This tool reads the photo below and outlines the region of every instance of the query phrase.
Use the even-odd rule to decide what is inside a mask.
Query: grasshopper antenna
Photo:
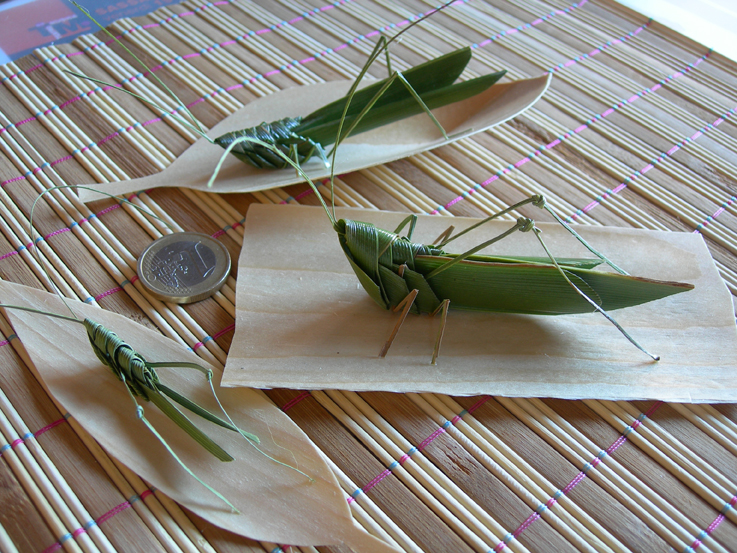
[[[129,95],[151,106],[161,113],[173,119],[191,131],[214,144],[214,140],[207,135],[202,129],[198,122],[196,126],[176,113],[176,110],[170,111],[150,100],[140,95],[115,84],[82,74],[71,70],[63,69],[64,72],[75,77],[89,81],[103,86],[108,87]],[[177,100],[180,104],[180,108],[186,106]]]
[[[46,195],[54,191],[59,190],[73,188],[80,188],[97,192],[114,199],[121,203],[126,203],[139,211],[145,215],[156,219],[168,226],[171,226],[167,222],[145,209],[131,202],[127,199],[118,197],[89,187],[73,185],[61,185],[49,188],[40,193],[34,201],[31,207],[29,215],[29,235],[33,244],[34,244],[43,237],[34,238],[35,232],[33,223],[35,210],[39,201]],[[76,322],[83,323],[74,312],[59,288],[54,282],[42,257],[38,247],[35,252],[39,264],[45,275],[53,287],[55,292],[73,316]],[[53,315],[59,317],[58,315]]]
[[[390,44],[398,40],[406,32],[429,17],[443,10],[455,2],[457,0],[449,0],[441,6],[428,12],[408,26],[389,39],[382,35],[352,85],[347,95],[348,100],[345,105],[338,128],[335,142],[331,151],[331,166],[330,183],[332,211],[333,219],[335,219],[334,193],[335,163],[338,146],[345,139],[392,83],[398,78],[405,86],[439,129],[447,140],[447,134],[443,128],[413,88],[399,72],[392,72],[388,48]],[[381,54],[384,50],[387,58],[387,66],[390,76],[385,84],[366,105],[350,128],[343,132],[343,124],[345,120],[352,100],[360,84],[370,67]]]
[[[190,111],[169,87],[142,61],[112,33],[108,29],[104,27],[91,15],[89,11],[74,0],[72,0],[72,4],[83,13],[99,27],[104,32],[109,36],[129,54],[133,57],[135,61],[145,69],[164,89],[179,105],[182,110],[191,118],[193,125],[192,129],[201,136],[206,136],[199,122]],[[120,90],[120,87],[113,87],[116,88]],[[88,78],[83,76],[81,78]]]

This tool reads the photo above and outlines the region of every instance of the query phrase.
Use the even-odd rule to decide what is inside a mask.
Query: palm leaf
[[[537,264],[550,265],[550,260],[548,257],[526,256],[500,256],[478,255],[472,255],[467,258],[470,261],[475,261],[491,263],[532,263]],[[601,259],[583,258],[560,258],[556,257],[556,260],[561,267],[566,268],[574,268],[593,269],[602,263]],[[445,254],[449,257],[456,257],[456,254]]]
[[[147,388],[147,395],[150,401],[156,405],[161,411],[181,428],[199,444],[221,461],[232,461],[233,457],[229,454],[198,428],[173,404],[157,390]]]
[[[592,312],[592,306],[579,296],[553,265],[529,264],[492,263],[464,260],[428,280],[438,298],[450,299],[452,307],[514,313],[541,314],[568,314]],[[575,284],[605,310],[609,311],[641,304],[692,289],[693,285],[667,282],[571,267],[565,267],[566,274]],[[427,256],[417,256],[415,263],[416,271],[427,274],[448,261],[449,257]]]
[[[466,47],[418,65],[406,71],[403,75],[417,93],[421,94],[451,85],[462,73],[471,57],[471,49]],[[304,117],[300,126],[300,134],[308,133],[310,129],[323,125],[327,122],[334,122],[339,121],[343,113],[348,97],[343,97],[319,109]],[[358,91],[353,95],[347,116],[355,116],[361,111],[362,107],[368,103],[388,79],[384,79],[368,86]],[[389,87],[374,107],[378,107],[409,97],[409,93],[403,84],[397,80]]]
[[[398,84],[403,90],[404,94],[396,94],[391,100],[382,96],[365,116],[358,123],[350,135],[359,134],[403,119],[424,112],[423,108],[401,82],[395,81],[389,90]],[[416,90],[423,101],[430,110],[470,98],[485,91],[505,75],[505,70],[470,80],[422,92]],[[294,129],[295,133],[320,143],[324,146],[332,144],[335,140],[340,122],[340,113],[334,119],[326,118],[306,126],[304,122]],[[343,125],[344,129],[351,127],[361,114],[358,108],[354,113],[353,106],[357,108],[365,106],[354,97]],[[340,101],[344,104],[345,99]]]
[[[192,412],[209,421],[222,427],[238,433],[239,429],[230,423],[220,418],[174,390],[159,382],[157,386],[164,394]],[[253,434],[241,430],[241,431],[247,438],[256,443],[259,443],[259,438]]]

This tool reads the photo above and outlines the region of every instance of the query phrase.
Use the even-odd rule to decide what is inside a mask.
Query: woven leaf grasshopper
[[[116,37],[97,23],[88,11],[75,2],[72,3],[92,20],[139,63],[176,101],[187,117],[181,117],[175,112],[168,112],[149,100],[121,87],[71,71],[64,72],[127,93],[152,106],[211,143],[220,146],[243,162],[264,169],[282,169],[288,167],[287,157],[302,165],[316,154],[330,167],[324,147],[334,144],[332,151],[333,163],[340,143],[349,137],[425,112],[447,141],[449,136],[430,110],[471,98],[484,92],[496,83],[506,74],[506,69],[455,84],[471,58],[471,47],[461,48],[401,72],[392,70],[388,47],[404,33],[425,19],[452,4],[452,0],[420,18],[389,39],[382,35],[345,97],[330,103],[303,117],[290,117],[231,132],[212,138],[207,135],[197,119],[170,89],[132,52]],[[389,77],[357,90],[368,70],[385,51]],[[215,175],[225,158],[224,153]]]
[[[58,289],[55,290],[62,303],[70,312],[70,316],[20,305],[13,305],[0,302],[0,308],[29,312],[82,325],[86,332],[89,343],[96,357],[120,381],[135,407],[136,418],[141,421],[185,471],[213,494],[229,506],[234,513],[238,511],[229,500],[205,482],[187,466],[147,417],[139,399],[152,404],[204,449],[220,461],[228,463],[235,458],[193,423],[179,406],[209,422],[238,434],[257,451],[275,463],[289,468],[312,480],[307,474],[270,456],[259,448],[260,440],[255,434],[243,430],[236,425],[221,404],[212,381],[213,370],[197,363],[173,360],[152,362],[148,360],[110,329],[88,317],[81,318],[72,308]],[[220,417],[183,394],[162,382],[157,372],[159,368],[189,369],[201,372],[224,419]],[[34,238],[34,212],[37,204],[46,195],[53,191],[71,187],[69,184],[48,188],[33,201],[29,216],[29,235]],[[148,216],[167,224],[153,214],[126,200],[122,201]],[[40,265],[48,280],[52,281],[39,251],[35,250]]]
[[[346,97],[329,104],[304,117],[289,118],[226,134],[214,139],[214,143],[218,144],[243,161],[260,168],[286,168],[288,164],[270,148],[248,141],[239,141],[239,137],[257,139],[279,150],[290,158],[302,164],[317,154],[327,162],[324,148],[334,143],[338,144],[348,137],[413,116],[424,111],[430,116],[446,139],[447,135],[429,110],[467,99],[483,92],[503,77],[506,71],[501,71],[459,83],[454,83],[471,59],[471,48],[462,48],[414,67],[402,73],[390,70],[390,77],[356,91],[365,71],[387,45],[387,40],[381,40]]]
[[[342,544],[354,551],[395,551],[354,524],[349,507],[335,477],[319,451],[288,415],[258,390],[246,388],[227,389],[217,386],[218,369],[172,340],[124,316],[79,302],[69,302],[81,322],[88,317],[115,331],[149,361],[173,360],[194,363],[214,372],[213,384],[223,407],[239,428],[247,428],[262,438],[259,447],[266,453],[287,459],[304,472],[280,469],[273,460],[260,454],[235,431],[202,420],[196,424],[235,459],[225,464],[192,441],[174,422],[157,409],[138,398],[148,421],[173,449],[180,460],[213,489],[222,492],[232,506],[194,482],[154,433],[143,428],[123,383],[101,362],[90,346],[88,334],[71,321],[39,315],[31,310],[63,313],[64,305],[59,296],[0,280],[0,301],[31,309],[27,311],[5,310],[11,327],[0,320],[0,330],[25,365],[17,370],[29,370],[39,379],[76,430],[85,429],[91,436],[82,435],[84,440],[95,440],[106,452],[142,478],[158,496],[160,492],[215,526],[255,540],[306,545]],[[157,368],[161,382],[214,414],[221,410],[199,372],[179,369]],[[6,354],[3,370],[13,374],[14,358]],[[32,400],[42,406],[47,400],[40,397]],[[88,464],[83,462],[78,470],[84,471]],[[21,402],[27,395],[16,395]]]
[[[657,280],[629,275],[592,247],[569,226],[559,218],[540,195],[533,196],[485,219],[454,235],[451,227],[432,246],[411,241],[418,216],[409,214],[394,231],[383,230],[370,223],[336,218],[318,193],[320,200],[345,256],[365,291],[381,308],[402,312],[379,356],[385,356],[408,313],[442,314],[431,362],[436,363],[449,308],[495,312],[540,315],[560,315],[599,312],[636,347],[655,360],[660,359],[645,349],[616,322],[608,311],[639,305],[693,289],[691,284]],[[529,204],[550,214],[574,237],[593,254],[593,258],[555,258],[543,239],[542,232],[531,218],[520,217],[505,231],[461,253],[447,253],[449,243],[489,222]],[[541,245],[541,257],[498,256],[478,253],[517,231],[531,233]],[[595,270],[601,264],[609,265],[615,272]]]
[[[327,162],[321,143],[334,143],[332,154],[334,160],[341,142],[352,133],[370,129],[399,115],[425,112],[440,127],[428,108],[436,105],[432,95],[450,88],[449,97],[483,90],[498,80],[504,73],[490,75],[451,86],[466,64],[471,53],[462,49],[417,67],[403,75],[390,69],[390,77],[358,92],[358,85],[370,67],[384,51],[389,59],[388,46],[411,26],[388,40],[381,38],[345,98],[328,105],[299,121],[283,121],[225,135],[213,140],[226,149],[209,183],[214,181],[225,156],[229,153],[257,166],[282,167],[292,166],[314,190],[339,238],[339,242],[360,283],[375,302],[385,309],[403,310],[400,318],[380,354],[385,356],[407,313],[443,313],[431,363],[436,363],[450,304],[457,308],[528,314],[569,314],[599,311],[635,346],[656,361],[659,357],[649,353],[610,316],[607,311],[641,304],[692,289],[690,284],[659,281],[630,276],[589,245],[548,206],[542,196],[536,195],[487,218],[453,237],[450,230],[436,247],[411,242],[417,217],[411,215],[392,233],[366,223],[336,219],[313,183],[300,165],[316,152]],[[460,254],[446,253],[442,248],[463,234],[527,204],[546,210],[594,255],[595,259],[556,259],[548,249],[533,219],[522,217],[507,231]],[[534,233],[546,256],[534,258],[495,257],[477,254],[481,250],[519,230]],[[433,80],[434,69],[447,66],[450,76],[442,82]],[[602,263],[609,265],[616,274],[593,270]],[[205,137],[195,118],[190,115],[196,126],[188,125]],[[399,235],[409,223],[407,236]],[[331,173],[331,203],[333,197]]]

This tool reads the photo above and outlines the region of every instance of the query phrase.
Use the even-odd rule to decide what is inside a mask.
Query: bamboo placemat
[[[734,405],[679,405],[648,402],[568,401],[432,395],[272,390],[267,394],[301,426],[330,460],[359,524],[410,551],[737,551],[737,410]],[[466,44],[475,48],[468,75],[506,67],[511,79],[555,72],[551,90],[532,110],[492,131],[413,158],[340,177],[337,204],[434,214],[482,216],[540,191],[559,212],[576,223],[701,232],[730,290],[737,293],[737,130],[732,119],[737,95],[737,64],[609,0],[535,2],[531,0],[461,0],[408,33],[392,52],[400,69]],[[166,228],[111,200],[83,206],[69,190],[50,194],[36,207],[33,243],[27,230],[30,204],[48,186],[138,177],[161,170],[195,138],[169,118],[164,121],[137,101],[63,74],[66,68],[127,85],[174,108],[121,49],[99,34],[78,39],[74,45],[42,48],[33,55],[0,68],[1,278],[50,290],[33,250],[44,256],[52,278],[66,295],[127,315],[189,346],[210,362],[223,364],[232,338],[235,273],[216,297],[185,307],[159,303],[144,292],[135,275],[136,256]],[[218,530],[181,509],[110,458],[52,403],[16,352],[10,326],[0,320],[0,483],[0,551],[281,551],[287,544],[253,543]],[[326,0],[188,2],[141,18],[116,22],[112,28],[210,127],[242,104],[282,88],[355,76],[379,33],[392,34],[435,6],[436,1]],[[131,198],[181,229],[213,234],[237,257],[245,211],[251,202],[317,203],[304,185],[260,193],[223,197],[180,189],[145,191]],[[383,77],[381,64],[370,72]]]

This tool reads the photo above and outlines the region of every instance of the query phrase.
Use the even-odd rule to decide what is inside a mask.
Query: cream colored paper
[[[429,365],[440,318],[409,315],[386,359],[376,357],[399,316],[377,306],[359,286],[322,208],[254,205],[249,208],[238,272],[236,329],[222,383],[226,386],[325,388],[537,397],[623,399],[645,398],[687,402],[733,402],[737,400],[737,335],[731,297],[720,277],[700,235],[615,228],[576,227],[591,244],[634,275],[696,284],[694,290],[655,302],[611,313],[647,349],[662,356],[661,362],[651,362],[599,314],[540,316],[472,312],[451,309],[437,367]],[[542,224],[545,239],[555,256],[591,257],[560,225]],[[451,223],[461,230],[474,220],[421,215],[413,240],[430,244]],[[494,245],[495,254],[545,255],[531,233],[517,233]],[[392,231],[403,218],[403,214],[364,210],[339,210],[338,217],[362,220]],[[509,228],[511,223],[493,222],[451,244],[458,253]]]
[[[231,501],[242,513],[236,514],[183,470],[140,420],[136,419],[134,406],[120,381],[98,361],[89,343],[84,327],[75,323],[16,310],[5,309],[9,319],[29,354],[43,383],[51,393],[107,451],[151,484],[182,505],[217,526],[254,539],[286,544],[323,545],[345,544],[357,551],[388,552],[395,550],[363,531],[353,522],[345,496],[319,452],[294,422],[261,394],[251,389],[216,389],[225,408],[240,427],[259,436],[261,449],[283,462],[297,467],[315,479],[313,483],[293,470],[280,466],[261,455],[238,435],[192,415],[191,419],[236,459],[232,462],[222,463],[203,449],[151,404],[140,400],[146,416],[187,465],[201,478]],[[73,301],[73,307],[78,316],[90,318],[112,330],[151,362],[173,360],[208,364],[176,343],[119,315]],[[216,414],[218,407],[201,372],[184,369],[157,369],[161,381]],[[65,314],[69,313],[57,297],[37,290],[0,281],[0,301]],[[216,369],[214,381],[220,380]]]
[[[487,129],[513,118],[534,104],[546,90],[552,77],[547,75],[495,85],[483,93],[469,99],[432,111],[451,139],[446,141],[426,114],[422,114],[352,137],[341,146],[336,163],[335,174],[341,174],[392,161],[438,147]],[[258,169],[246,164],[229,155],[224,164],[212,189],[206,186],[224,150],[201,137],[163,171],[146,177],[104,184],[91,184],[85,185],[110,194],[118,195],[159,187],[184,187],[223,193],[250,192],[294,184],[302,180],[293,169],[272,170]],[[207,133],[212,138],[228,132],[248,128],[266,121],[309,114],[316,109],[345,95],[353,81],[338,81],[286,89],[248,104],[222,121]],[[322,161],[316,156],[302,167],[313,180],[324,178],[331,174]],[[79,189],[80,198],[86,202],[106,197],[90,190]]]

